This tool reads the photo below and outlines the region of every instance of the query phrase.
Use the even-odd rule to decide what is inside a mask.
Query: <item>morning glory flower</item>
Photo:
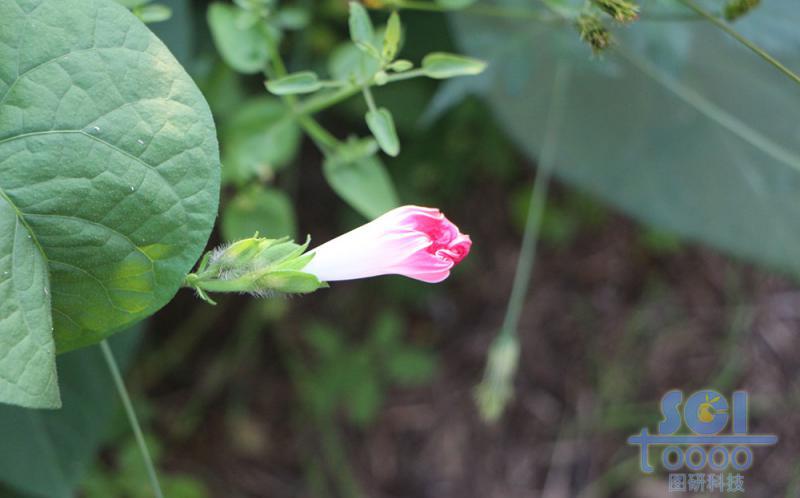
[[[349,280],[391,274],[401,275],[429,283],[441,282],[448,277],[452,268],[466,257],[471,247],[470,237],[464,234],[437,209],[409,205],[393,209],[372,221],[323,244],[309,252],[313,257],[301,271],[314,275],[322,282]]]

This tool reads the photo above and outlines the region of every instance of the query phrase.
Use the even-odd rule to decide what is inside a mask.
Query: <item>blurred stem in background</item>
[[[685,5],[736,40],[782,72],[796,83],[800,84],[800,77],[775,58],[769,54],[763,49],[731,27],[731,25],[704,9],[692,0],[679,0]]]
[[[533,185],[522,243],[512,288],[502,328],[490,347],[486,368],[482,382],[476,387],[475,396],[482,417],[488,422],[493,422],[499,419],[513,395],[513,378],[516,373],[519,355],[518,323],[523,308],[535,262],[538,240],[551,177],[554,169],[558,138],[569,75],[568,65],[561,63],[557,66],[554,76],[550,107],[546,118],[545,135],[537,172]]]
[[[444,13],[456,11],[460,13],[491,17],[497,17],[527,21],[561,24],[573,24],[576,19],[571,18],[579,13],[567,15],[565,10],[556,7],[547,0],[542,0],[543,4],[551,14],[543,14],[538,10],[503,7],[488,5],[473,5],[459,10],[450,8],[431,2],[426,2],[414,0],[394,0],[386,3],[393,8],[440,12]],[[796,83],[800,85],[800,76],[767,52],[757,44],[741,34],[728,23],[720,17],[703,8],[693,0],[676,0],[692,10],[694,14],[679,14],[643,15],[639,21],[687,21],[706,20],[730,36],[780,71]]]
[[[141,453],[154,494],[155,498],[163,498],[163,494],[158,479],[154,464],[149,451],[133,406],[126,388],[118,366],[111,349],[107,341],[105,339],[99,344],[113,380],[122,401],[122,403]]]

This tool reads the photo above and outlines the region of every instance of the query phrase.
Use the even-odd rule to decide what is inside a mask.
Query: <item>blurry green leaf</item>
[[[385,62],[393,61],[398,52],[402,34],[402,27],[399,15],[397,11],[393,11],[389,17],[386,30],[384,36],[382,51],[382,56]]]
[[[304,337],[318,354],[324,358],[333,358],[340,354],[343,348],[342,341],[337,331],[325,325],[317,323],[313,323],[304,330]]]
[[[16,2],[0,2],[3,35],[36,43],[6,45],[0,60],[0,189],[6,223],[9,205],[18,222],[10,225],[20,236],[35,241],[36,251],[30,257],[29,282],[38,284],[33,257],[44,259],[48,266],[56,347],[59,353],[89,345],[154,313],[172,299],[206,243],[216,216],[219,188],[218,148],[214,123],[201,92],[163,44],[135,16],[116,3],[103,0],[41,0],[34,9],[21,9]],[[3,344],[19,343],[19,349],[10,356],[0,350],[0,362],[16,361],[33,343],[20,339],[23,330],[15,326],[12,332],[4,331]],[[40,359],[34,366],[50,373],[45,358],[48,345],[39,339]],[[6,230],[0,237],[6,242],[12,232]],[[40,392],[51,388],[46,384],[36,388]],[[0,323],[13,315],[0,314]],[[1,387],[0,398],[8,391]],[[1,261],[12,253],[4,252]]]
[[[298,73],[290,74],[280,78],[272,79],[266,82],[266,86],[267,90],[276,95],[289,95],[315,92],[323,87],[316,73],[309,71],[303,71]]]
[[[400,341],[403,328],[403,324],[397,314],[392,312],[384,311],[377,318],[370,336],[370,341],[375,348],[377,353],[392,352]]]
[[[308,10],[304,8],[295,6],[287,6],[278,11],[276,18],[279,25],[283,28],[289,30],[297,30],[305,28],[310,23],[310,14]]]
[[[133,12],[143,23],[156,23],[166,21],[170,19],[172,15],[172,10],[167,6],[159,4],[152,4],[146,5],[134,9]]]
[[[798,86],[708,23],[641,23],[619,33],[621,48],[633,61],[610,54],[604,61],[590,61],[575,34],[545,25],[453,16],[455,31],[462,49],[473,56],[490,58],[497,71],[485,93],[502,124],[532,159],[541,154],[544,120],[551,96],[551,85],[546,84],[558,63],[573,67],[559,140],[557,174],[646,222],[689,239],[701,241],[774,268],[800,275],[800,260],[795,249],[800,246],[800,204],[796,203],[800,180],[800,124],[786,105],[797,102]],[[766,17],[782,17],[781,22],[800,24],[800,12],[794,0],[772,0],[739,21],[736,28],[765,35],[772,25],[762,23]],[[800,39],[800,30],[781,31],[783,47],[796,47]],[[800,67],[800,51],[787,51],[783,61],[790,67]],[[518,7],[526,3],[506,1],[501,4]]]
[[[223,181],[243,184],[256,177],[267,179],[271,178],[275,171],[279,170],[291,162],[298,152],[301,136],[300,130],[284,104],[276,98],[266,96],[249,100],[240,105],[238,110],[225,125],[222,131],[223,167]]]
[[[452,10],[456,10],[463,9],[472,5],[478,1],[476,0],[435,0],[436,4],[446,9]]]
[[[374,357],[368,350],[353,344],[350,348],[334,359],[329,360],[328,368],[339,371],[339,385],[338,404],[344,408],[352,421],[359,425],[364,426],[373,420],[382,403],[383,397],[383,387]]]
[[[336,193],[358,212],[370,219],[375,218],[399,205],[394,186],[389,175],[381,161],[374,155],[356,155],[354,151],[365,151],[365,142],[361,141],[353,141],[343,146],[337,155],[327,159],[324,163],[323,170],[326,179]],[[374,142],[368,140],[367,144],[372,143],[374,148]]]
[[[468,75],[477,75],[484,71],[487,65],[484,61],[469,57],[453,54],[438,52],[440,53],[432,53],[424,57],[422,64],[422,69],[425,75],[431,78],[438,79],[443,79]]]
[[[351,384],[348,395],[346,399],[346,407],[352,421],[361,426],[365,426],[373,421],[383,401],[383,392],[376,376],[369,371],[364,371],[362,375],[359,375],[355,382]]]
[[[278,238],[286,236],[295,237],[296,227],[294,211],[291,201],[285,193],[275,189],[267,189],[260,186],[253,186],[238,193],[227,205],[222,214],[221,228],[224,239],[228,241],[233,241],[251,237],[257,232],[262,236],[269,238]]]
[[[400,146],[393,119],[389,110],[384,108],[377,109],[368,111],[365,117],[368,126],[381,149],[387,154],[394,157],[398,155],[400,150]]]
[[[370,47],[374,50],[374,44],[375,32],[369,15],[365,8],[359,3],[355,1],[350,1],[349,6],[349,19],[348,21],[351,39],[358,46],[362,48]]]
[[[360,85],[368,82],[380,67],[380,61],[375,58],[370,56],[349,42],[341,45],[334,50],[329,58],[328,69],[332,77],[337,80],[349,81],[351,80]]]
[[[72,498],[78,485],[92,460],[118,403],[118,397],[99,348],[94,347],[58,356],[58,372],[64,408],[54,411],[39,411],[0,405],[0,482],[28,496],[40,498]],[[116,335],[109,340],[118,362],[122,368],[129,363],[141,333],[137,328]]]
[[[431,380],[435,371],[436,366],[435,357],[431,354],[425,351],[406,347],[393,352],[386,360],[385,367],[390,380],[402,386],[412,386],[422,384]]]
[[[226,124],[231,114],[244,111],[242,104],[246,97],[241,76],[215,55],[200,61],[193,74],[203,94],[207,100],[214,116],[221,123]]]
[[[232,5],[216,2],[210,5],[207,12],[207,18],[216,47],[223,59],[234,69],[240,72],[249,74],[261,72],[265,67],[269,59],[269,38],[266,34],[266,27],[259,23],[249,24],[242,21],[247,12]]]

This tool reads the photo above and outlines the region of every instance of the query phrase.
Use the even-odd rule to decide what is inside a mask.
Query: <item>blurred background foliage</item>
[[[146,334],[122,334],[114,345],[119,356],[133,358],[128,375],[169,497],[543,496],[667,496],[664,475],[642,476],[626,436],[658,421],[657,402],[667,389],[750,389],[754,430],[779,434],[780,446],[758,452],[746,485],[752,496],[797,496],[800,486],[797,361],[800,294],[789,277],[798,274],[800,154],[800,87],[674,0],[644,0],[639,21],[626,26],[605,22],[617,43],[596,56],[572,25],[551,14],[582,7],[567,0],[478,2],[461,12],[400,11],[404,32],[399,57],[417,64],[430,52],[464,53],[490,62],[484,74],[444,81],[422,78],[373,87],[374,100],[391,112],[401,148],[396,158],[381,153],[364,118],[369,108],[359,95],[317,114],[318,121],[341,142],[335,151],[314,147],[285,100],[265,91],[263,70],[279,47],[290,73],[311,70],[323,78],[362,77],[376,70],[349,39],[347,2],[336,0],[282,2],[267,24],[257,22],[261,1],[125,0],[174,52],[202,88],[217,121],[224,169],[221,219],[210,245],[253,235],[311,237],[313,246],[402,203],[438,206],[474,239],[473,254],[439,287],[393,277],[345,283],[303,298],[257,300],[227,295],[213,308],[185,293],[146,324]],[[65,410],[44,414],[2,407],[0,425],[19,429],[20,441],[4,441],[0,453],[0,495],[35,497],[151,497],[143,469],[104,372],[96,372],[99,352],[85,349],[59,358]],[[501,326],[531,201],[542,203],[539,262],[519,321],[520,361],[509,411],[493,425],[478,416],[472,392],[481,377],[491,339]],[[734,25],[791,67],[800,70],[800,12],[792,0],[769,0]],[[554,164],[558,182],[543,199],[530,194],[537,162],[542,155],[558,66],[569,68]],[[390,11],[368,1],[379,41]],[[718,13],[724,2],[708,0],[701,5]],[[471,4],[439,1],[433,10]],[[306,78],[291,85],[316,85]],[[44,439],[30,444],[32,431]]]

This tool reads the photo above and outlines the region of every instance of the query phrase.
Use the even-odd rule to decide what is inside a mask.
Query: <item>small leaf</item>
[[[249,74],[261,72],[264,68],[269,59],[269,39],[264,32],[265,28],[259,24],[247,23],[242,22],[243,16],[249,13],[231,5],[215,2],[210,5],[207,12],[207,19],[215,45],[220,54],[225,62],[238,72]]]
[[[336,155],[326,160],[323,166],[323,171],[326,179],[336,193],[354,209],[369,219],[375,218],[399,205],[393,182],[382,162],[374,155],[375,147],[374,141],[370,140],[351,141],[342,146]],[[361,155],[357,154],[359,150]]]
[[[435,357],[430,353],[424,350],[409,347],[405,346],[400,348],[387,358],[385,365],[388,374],[392,381],[402,386],[410,386],[423,384],[431,379],[435,372],[436,364]]]
[[[296,229],[295,214],[290,200],[286,194],[279,190],[266,188],[256,185],[251,188],[240,191],[227,205],[223,212],[221,229],[224,238],[229,241],[233,241],[250,237],[256,232],[268,238],[276,238],[286,236],[294,237]]]
[[[133,12],[143,23],[155,23],[167,21],[172,17],[172,11],[170,7],[159,4],[152,4],[150,5],[144,5],[133,10]]]
[[[352,383],[346,396],[346,406],[352,422],[362,427],[366,426],[374,420],[383,402],[383,392],[378,380],[375,375],[368,375],[372,372],[366,371],[365,375],[361,375],[357,383]]]
[[[357,46],[364,48],[369,47],[375,50],[373,43],[375,36],[374,29],[368,13],[364,7],[359,2],[351,1],[349,5],[349,19],[348,21],[351,39]]]
[[[397,11],[393,11],[389,18],[384,37],[382,52],[383,59],[387,62],[393,61],[399,49],[402,33],[402,27],[399,15]]]
[[[319,90],[322,86],[316,73],[309,71],[301,71],[303,72],[294,73],[281,78],[270,80],[265,83],[268,91],[276,95],[287,95],[309,93]]]
[[[337,331],[325,325],[318,323],[313,323],[305,329],[303,335],[311,347],[323,358],[335,358],[343,349],[344,345],[340,335]]]
[[[381,149],[387,154],[393,157],[397,156],[400,150],[400,146],[393,119],[391,113],[384,108],[377,109],[368,111],[365,117],[368,126]]]
[[[438,52],[429,54],[423,59],[422,68],[425,75],[431,78],[438,79],[443,79],[467,75],[477,75],[484,71],[487,65],[484,61],[477,59],[460,55],[447,53]]]

